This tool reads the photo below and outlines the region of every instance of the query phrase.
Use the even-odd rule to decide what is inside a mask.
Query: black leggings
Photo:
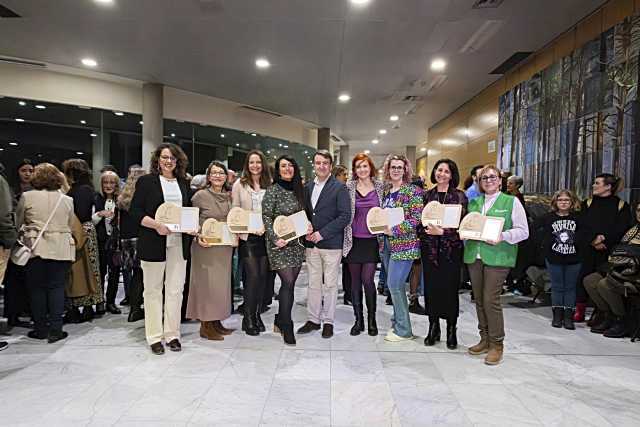
[[[279,324],[284,326],[292,323],[291,315],[294,299],[294,293],[295,283],[300,272],[301,266],[296,267],[287,267],[276,271],[281,281],[281,286],[279,292],[279,311],[278,315],[279,319]]]
[[[263,300],[263,296],[268,280],[268,259],[266,255],[264,256],[244,257],[242,260],[245,278],[243,282],[244,296],[244,304],[245,314],[253,313],[257,313]]]

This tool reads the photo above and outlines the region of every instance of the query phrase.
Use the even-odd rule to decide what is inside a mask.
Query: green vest
[[[516,262],[518,246],[502,241],[498,244],[494,246],[481,241],[471,240],[465,241],[464,258],[464,262],[471,265],[477,258],[478,252],[482,261],[485,265],[497,267],[514,267]],[[503,231],[511,230],[512,226],[512,212],[514,201],[514,197],[501,192],[493,205],[485,215],[495,217],[501,217],[505,219]],[[469,202],[468,211],[482,213],[482,209],[485,201],[485,196],[483,195]]]

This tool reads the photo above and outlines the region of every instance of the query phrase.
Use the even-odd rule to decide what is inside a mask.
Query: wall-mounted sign
[[[488,151],[488,153],[491,153],[496,151],[496,141],[494,140],[492,140],[487,143]]]

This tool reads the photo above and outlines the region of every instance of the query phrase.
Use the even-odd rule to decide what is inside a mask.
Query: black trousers
[[[68,270],[71,264],[69,261],[63,261],[44,259],[37,257],[31,259],[26,266],[26,282],[30,294],[32,314],[35,326],[35,330],[41,335],[45,335],[49,332],[57,333],[62,332],[64,304],[64,293]]]
[[[29,310],[29,304],[28,291],[26,287],[25,278],[25,266],[19,266],[9,261],[6,272],[4,282],[5,286],[4,293],[4,317],[8,318],[10,324],[14,324],[17,320],[19,314]]]
[[[106,303],[111,304],[115,304],[121,268],[113,264],[113,253],[110,251],[104,248],[105,242],[100,242],[99,257],[99,264],[102,287],[106,290]],[[107,284],[105,287],[105,280]]]

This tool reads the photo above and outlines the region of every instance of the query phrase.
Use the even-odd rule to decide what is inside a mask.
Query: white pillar
[[[145,169],[149,168],[151,155],[156,148],[163,142],[163,85],[154,83],[145,83],[143,86],[143,109],[142,156],[142,164]]]

